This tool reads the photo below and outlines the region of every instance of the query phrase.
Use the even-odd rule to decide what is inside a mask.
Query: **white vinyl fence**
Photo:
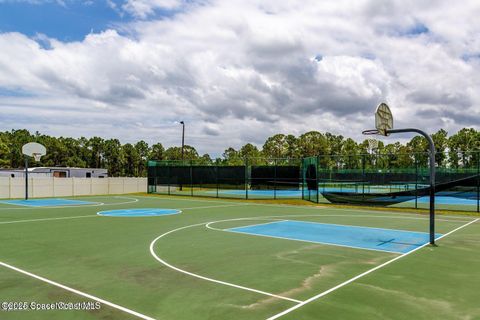
[[[33,198],[46,197],[63,197],[74,196],[97,195],[120,194],[143,192],[147,192],[147,178],[130,178],[126,177],[112,178],[60,178],[46,177],[44,178],[37,177],[29,179],[28,183],[29,187],[29,197]],[[25,194],[25,178],[20,178],[0,177],[0,199],[13,198],[24,198]]]

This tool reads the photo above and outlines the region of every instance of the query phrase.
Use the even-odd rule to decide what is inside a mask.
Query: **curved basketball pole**
[[[387,129],[384,131],[384,135],[388,135],[392,133],[417,133],[425,137],[429,145],[429,156],[430,178],[429,185],[430,183],[429,204],[430,202],[429,209],[430,223],[429,230],[430,244],[435,246],[435,177],[436,173],[435,164],[435,154],[436,152],[433,140],[427,133],[419,129],[411,128],[406,128],[404,129]],[[368,135],[378,135],[382,134],[379,130],[375,129],[365,130],[361,134]]]
[[[430,242],[431,245],[435,245],[435,177],[436,173],[435,162],[435,154],[436,152],[433,140],[427,133],[419,129],[411,128],[406,128],[404,129],[387,129],[386,132],[387,134],[396,133],[417,133],[425,137],[429,145],[429,161],[430,177],[429,181],[430,185],[430,192],[429,196],[430,208]]]

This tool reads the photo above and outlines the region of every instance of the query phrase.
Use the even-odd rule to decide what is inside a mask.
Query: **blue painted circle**
[[[123,209],[103,211],[97,212],[97,214],[102,216],[119,217],[147,217],[154,216],[171,215],[181,213],[181,211],[176,209],[154,208],[142,208],[138,209]]]

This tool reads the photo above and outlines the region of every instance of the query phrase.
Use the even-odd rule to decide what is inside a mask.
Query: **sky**
[[[186,124],[186,143],[195,147],[199,152],[218,156],[228,147],[238,148],[249,142],[261,147],[267,137],[277,133],[298,135],[313,130],[338,134],[362,141],[362,130],[374,128],[374,111],[379,102],[387,102],[393,111],[395,128],[416,127],[432,133],[442,128],[452,134],[464,127],[480,128],[480,5],[479,1],[413,0],[336,0],[332,1],[248,0],[0,0],[0,130],[27,129],[55,136],[119,138],[122,143],[144,140],[150,143],[161,142],[166,147],[181,144],[181,120]],[[398,135],[387,139],[407,139],[411,137]]]

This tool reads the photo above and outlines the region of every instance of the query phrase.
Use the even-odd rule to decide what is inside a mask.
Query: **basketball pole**
[[[28,156],[25,156],[25,200],[28,200]]]
[[[429,204],[430,202],[430,217],[430,244],[435,246],[435,177],[436,173],[435,164],[435,154],[436,152],[433,140],[427,133],[421,130],[413,128],[408,128],[404,129],[387,129],[386,132],[387,134],[394,133],[417,133],[425,137],[428,142],[429,146],[429,155],[430,177],[430,194],[429,192],[430,199]]]

